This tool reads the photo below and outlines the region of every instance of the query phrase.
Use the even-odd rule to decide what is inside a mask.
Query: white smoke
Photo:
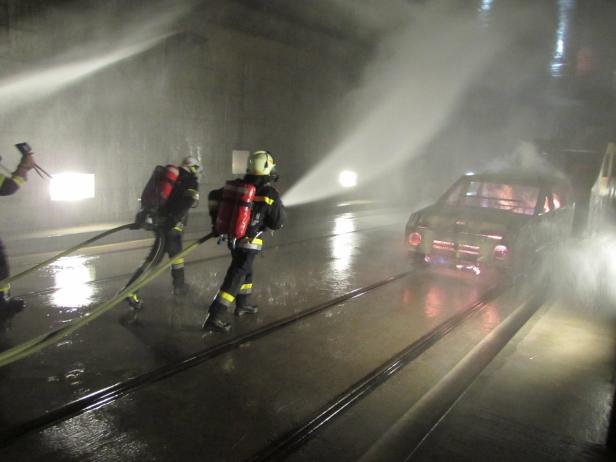
[[[566,175],[555,166],[548,161],[540,152],[535,143],[528,141],[520,141],[512,153],[489,162],[485,170],[489,172],[501,172],[505,171],[509,172],[516,171],[537,174],[544,174],[565,177]]]

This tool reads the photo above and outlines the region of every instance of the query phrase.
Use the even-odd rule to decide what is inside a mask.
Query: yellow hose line
[[[120,292],[113,298],[96,306],[91,312],[86,314],[83,318],[78,319],[54,331],[44,334],[4,351],[0,353],[0,367],[10,364],[33,354],[69,335],[75,331],[86,325],[106,312],[125,299],[128,295],[142,287],[160,275],[166,269],[172,265],[175,261],[184,257],[210,238],[213,234],[208,234],[190,245],[185,249],[167,262],[159,265],[127,287]]]
[[[0,281],[0,287],[4,287],[10,283],[45,266],[86,246],[111,234],[125,229],[129,229],[134,223],[130,223],[106,231],[66,250],[20,273]]]

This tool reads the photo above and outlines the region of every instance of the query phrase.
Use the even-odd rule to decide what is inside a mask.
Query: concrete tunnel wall
[[[47,183],[31,172],[28,183],[15,196],[2,198],[0,230],[6,235],[52,228],[131,220],[137,210],[140,191],[155,164],[177,162],[184,156],[200,154],[204,162],[203,194],[231,176],[231,150],[271,149],[279,161],[282,189],[299,177],[337,128],[330,112],[360,68],[366,49],[360,44],[332,35],[251,9],[241,2],[214,2],[204,3],[182,18],[174,28],[180,31],[149,50],[101,70],[54,93],[0,107],[0,154],[5,165],[12,170],[20,158],[12,144],[28,140],[37,154],[37,161],[50,172],[74,171],[95,174],[96,197],[78,202],[51,202]],[[114,39],[115,22],[127,8],[124,2],[95,0],[85,2],[20,0],[0,0],[0,92],[9,78],[31,71],[37,72],[61,63],[83,59],[83,50],[109,51],[106,44]],[[148,1],[130,2],[136,10],[148,7]],[[206,201],[201,201],[200,212],[206,209]]]

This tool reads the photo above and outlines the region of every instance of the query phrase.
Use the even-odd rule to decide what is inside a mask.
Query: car
[[[496,173],[468,174],[459,178],[437,202],[411,215],[406,225],[405,239],[409,254],[419,262],[434,265],[446,265],[480,274],[486,268],[515,274],[520,273],[526,265],[533,262],[538,252],[551,243],[560,241],[570,235],[574,216],[574,202],[570,183],[564,176],[513,172]]]

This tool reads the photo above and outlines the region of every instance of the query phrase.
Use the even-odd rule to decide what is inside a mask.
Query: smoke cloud
[[[502,157],[488,163],[486,170],[488,172],[508,172],[515,171],[539,174],[557,175],[563,177],[567,176],[544,158],[534,143],[529,141],[520,141],[511,154]]]

